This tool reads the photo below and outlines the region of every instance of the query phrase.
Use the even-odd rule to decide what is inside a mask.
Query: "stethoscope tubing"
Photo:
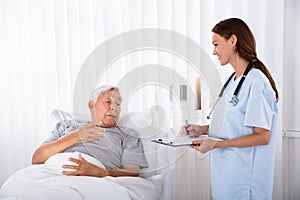
[[[238,85],[229,101],[232,105],[232,106],[236,106],[239,101],[238,97],[237,96],[244,81],[247,75],[251,69],[255,61],[250,61],[247,67],[244,72],[242,77],[238,84]],[[231,75],[226,82],[222,88],[219,95],[217,100],[216,101],[213,105],[212,109],[211,110],[207,116],[207,119],[210,119],[213,112],[215,108],[221,97],[222,97],[225,90],[231,80],[235,74],[235,72],[231,74]]]
[[[211,115],[213,112],[218,102],[220,101],[221,97],[222,96],[218,96],[218,97],[214,104],[213,105],[213,106],[211,110],[207,116],[207,119],[210,119]]]

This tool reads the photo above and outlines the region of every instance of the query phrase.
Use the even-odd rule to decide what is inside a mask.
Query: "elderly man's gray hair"
[[[90,100],[94,101],[95,102],[96,102],[98,98],[102,93],[107,92],[111,90],[112,90],[116,91],[120,93],[119,90],[119,88],[115,86],[108,85],[104,85],[99,87],[98,87],[94,90],[90,96]]]

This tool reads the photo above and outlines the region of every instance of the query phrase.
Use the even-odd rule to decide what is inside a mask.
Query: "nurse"
[[[237,18],[231,18],[219,22],[212,30],[212,43],[214,47],[213,55],[217,56],[221,66],[228,64],[232,66],[235,72],[231,77],[227,78],[227,84],[222,95],[221,99],[212,114],[210,126],[200,126],[191,124],[187,127],[190,135],[197,136],[204,134],[214,137],[222,138],[224,140],[213,140],[210,139],[193,142],[201,145],[191,147],[203,153],[212,150],[211,155],[211,181],[212,195],[215,200],[229,200],[236,199],[240,200],[249,199],[272,199],[272,195],[275,151],[274,142],[276,131],[278,93],[274,81],[265,65],[257,58],[255,40],[251,31],[245,22]],[[215,118],[219,118],[222,116],[222,121]],[[223,106],[223,110],[217,107]],[[214,127],[219,125],[219,129]]]

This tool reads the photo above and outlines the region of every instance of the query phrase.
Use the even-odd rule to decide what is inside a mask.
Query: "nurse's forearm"
[[[264,145],[268,144],[270,137],[270,131],[266,131],[262,133],[253,132],[255,133],[237,138],[227,140],[219,141],[215,144],[214,148],[234,147],[246,147],[255,146]]]

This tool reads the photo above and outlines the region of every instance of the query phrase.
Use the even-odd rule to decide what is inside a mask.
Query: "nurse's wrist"
[[[214,146],[213,148],[221,148],[225,146],[222,144],[224,141],[217,141]]]

